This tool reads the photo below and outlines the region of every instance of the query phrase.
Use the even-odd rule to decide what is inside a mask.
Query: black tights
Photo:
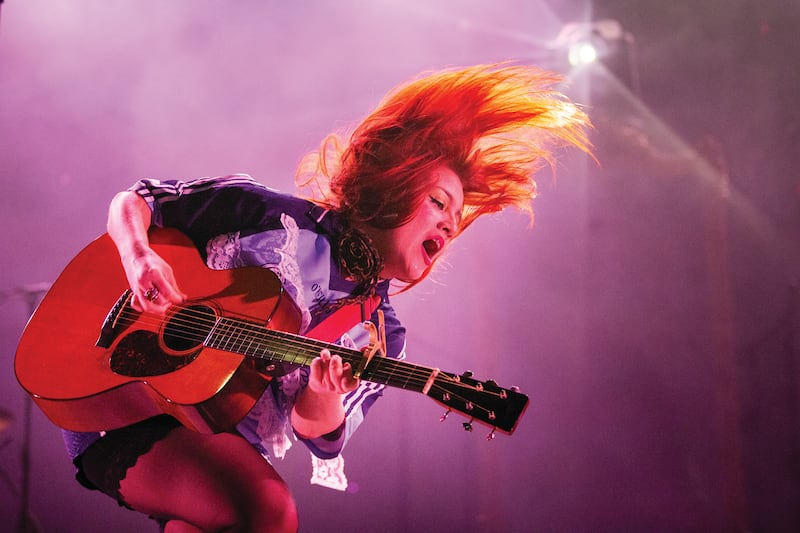
[[[226,433],[207,435],[188,430],[169,417],[157,417],[136,425],[110,432],[87,450],[76,463],[80,468],[79,479],[90,488],[96,488],[113,497],[122,505],[151,516],[162,524],[166,532],[228,531],[293,532],[297,530],[297,517],[295,505],[287,486],[268,462],[242,436]]]

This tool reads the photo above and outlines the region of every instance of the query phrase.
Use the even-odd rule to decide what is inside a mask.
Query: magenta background
[[[170,2],[7,0],[0,18],[0,156],[2,248],[0,256],[0,406],[17,418],[0,436],[0,519],[14,529],[18,519],[24,397],[13,376],[13,353],[30,310],[19,289],[54,279],[69,259],[103,230],[110,197],[140,177],[191,177],[246,172],[273,187],[291,191],[293,168],[328,132],[356,122],[395,84],[423,70],[505,60],[536,63],[569,75],[564,90],[593,116],[599,165],[578,154],[562,155],[556,182],[543,173],[534,230],[515,212],[481,221],[457,243],[445,268],[414,291],[394,299],[409,333],[409,360],[522,387],[532,401],[515,434],[486,441],[484,428],[468,435],[455,415],[440,425],[441,408],[419,395],[390,390],[344,452],[353,492],[341,493],[310,486],[307,453],[298,445],[278,467],[295,491],[303,531],[527,532],[532,531],[730,531],[745,523],[753,531],[790,531],[800,526],[800,332],[797,291],[800,211],[798,79],[798,3],[742,0],[676,1],[399,0],[316,2],[174,0]],[[30,510],[43,531],[154,531],[151,522],[74,483],[58,430],[34,410]],[[603,66],[571,71],[561,56],[545,48],[566,23],[592,18],[615,18],[634,38],[635,64],[623,52]],[[709,135],[721,145],[732,183],[720,216],[713,217],[715,173],[693,146]],[[726,331],[731,334],[727,362],[717,365],[713,348]],[[732,426],[723,425],[724,404],[737,408]],[[719,402],[720,382],[730,385],[727,404]],[[733,471],[724,454],[734,453]]]

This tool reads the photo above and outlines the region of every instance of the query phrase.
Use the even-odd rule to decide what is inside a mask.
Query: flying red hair
[[[586,134],[589,119],[580,108],[552,88],[561,79],[557,75],[534,67],[507,65],[478,65],[473,67],[431,73],[396,88],[355,128],[346,145],[337,134],[328,135],[319,150],[306,157],[298,172],[297,184],[311,190],[311,198],[317,203],[338,211],[348,220],[368,223],[381,228],[397,227],[407,222],[422,199],[429,170],[440,165],[448,166],[462,179],[465,195],[464,211],[459,233],[481,216],[513,206],[533,216],[531,201],[536,195],[535,172],[545,164],[553,165],[554,149],[563,146],[574,146],[588,152],[590,147]]]

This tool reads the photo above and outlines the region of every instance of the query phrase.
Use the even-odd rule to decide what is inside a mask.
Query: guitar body
[[[157,316],[133,311],[125,295],[128,285],[116,248],[108,235],[102,235],[74,258],[55,282],[26,326],[16,353],[15,370],[18,381],[47,416],[59,427],[76,431],[95,431],[119,428],[167,412],[188,427],[205,433],[229,430],[252,408],[270,379],[258,371],[252,362],[242,355],[204,346],[201,340],[175,345],[164,340],[182,319],[176,315]],[[279,279],[268,269],[253,267],[216,271],[207,268],[191,241],[177,230],[153,229],[150,234],[152,247],[172,266],[182,290],[190,297],[184,306],[213,312],[209,317],[225,316],[281,331],[296,332],[300,324],[300,312],[282,288]]]

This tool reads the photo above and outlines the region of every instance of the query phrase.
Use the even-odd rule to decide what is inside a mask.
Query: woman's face
[[[461,219],[464,199],[463,185],[460,179],[452,170],[444,165],[431,170],[428,177],[429,185],[425,192],[425,197],[408,222],[399,227],[390,229],[365,228],[383,257],[384,267],[380,276],[385,279],[396,279],[407,282],[411,282],[420,278],[426,270],[441,254],[445,246],[455,235]]]

